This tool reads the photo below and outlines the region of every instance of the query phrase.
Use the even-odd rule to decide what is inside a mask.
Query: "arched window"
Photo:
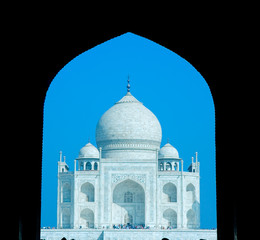
[[[62,187],[62,202],[71,202],[71,188],[69,183],[64,183]]]
[[[172,209],[168,209],[164,211],[163,214],[163,220],[166,225],[170,227],[177,228],[177,213]]]
[[[187,201],[193,203],[196,199],[195,192],[195,188],[193,184],[191,183],[187,185],[186,190],[186,197]]]
[[[196,220],[195,213],[191,208],[187,213],[187,228],[191,229],[196,228]]]
[[[92,170],[92,166],[90,162],[87,162],[86,166],[86,170]]]
[[[83,228],[94,228],[94,212],[90,209],[86,208],[82,210],[80,214],[80,223]]]
[[[174,170],[177,171],[179,171],[178,165],[175,161],[174,168]]]
[[[193,184],[191,183],[187,185],[186,190],[187,191],[195,191],[195,188]]]
[[[81,187],[81,193],[82,193],[80,197],[81,201],[94,202],[94,186],[90,183],[86,182],[88,183],[84,183]]]
[[[62,228],[70,228],[70,209],[66,208],[65,207],[62,211]]]
[[[172,170],[172,166],[170,162],[167,162],[166,167],[166,171],[171,171]]]
[[[80,169],[81,171],[84,170],[84,165],[82,161],[80,164]]]
[[[177,190],[176,186],[172,183],[168,183],[163,186],[163,202],[177,202]]]
[[[98,170],[98,163],[96,161],[94,164],[94,170]]]
[[[164,169],[163,163],[160,163],[160,171],[163,171]]]
[[[128,191],[128,193],[127,191],[124,195],[124,202],[127,203],[132,203],[133,201],[133,193],[132,193]]]

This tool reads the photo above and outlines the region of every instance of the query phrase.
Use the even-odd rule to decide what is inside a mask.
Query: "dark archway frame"
[[[13,101],[15,105],[12,109],[22,109],[24,113],[19,116],[18,123],[13,127],[19,137],[25,137],[29,140],[25,142],[19,142],[19,154],[26,157],[27,161],[16,161],[16,167],[12,172],[19,180],[22,187],[18,189],[18,196],[29,196],[29,202],[27,198],[19,199],[15,207],[16,214],[15,223],[10,225],[16,225],[16,234],[24,239],[39,239],[40,231],[41,191],[42,139],[43,117],[43,106],[45,97],[48,87],[52,80],[61,68],[78,55],[87,50],[110,39],[125,33],[127,31],[100,31],[97,33],[85,30],[84,35],[74,37],[72,41],[68,36],[77,34],[68,32],[64,28],[64,33],[43,31],[38,34],[34,31],[28,33],[25,38],[26,41],[22,41],[15,46],[20,49],[17,55],[17,61],[20,60],[18,71],[21,78],[13,81],[16,85],[17,90],[13,92],[13,96],[17,97],[20,101]],[[225,125],[224,112],[226,102],[222,103],[217,97],[216,88],[216,83],[223,89],[227,82],[224,72],[226,69],[223,65],[227,56],[226,48],[216,39],[211,38],[207,33],[201,33],[196,35],[184,34],[174,31],[172,26],[170,31],[133,31],[133,33],[147,38],[173,51],[191,63],[201,74],[207,82],[209,86],[214,99],[216,114],[216,166],[217,188],[217,214],[218,234],[220,238],[225,236],[228,239],[233,239],[235,234],[239,218],[237,218],[237,202],[239,190],[234,187],[240,184],[234,184],[238,179],[238,167],[225,151],[225,144],[226,134],[221,127]],[[233,169],[233,175],[230,179],[230,169]],[[34,186],[32,191],[32,181]],[[10,194],[10,199],[14,198]],[[34,151],[32,156],[32,148]]]

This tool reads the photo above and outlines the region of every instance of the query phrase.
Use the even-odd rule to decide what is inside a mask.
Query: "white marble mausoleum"
[[[103,114],[96,125],[96,147],[89,142],[80,149],[78,157],[74,161],[74,167],[71,172],[66,162],[62,157],[62,152],[60,152],[60,159],[58,163],[58,189],[57,212],[57,229],[41,229],[41,239],[61,239],[62,235],[68,239],[114,239],[161,239],[165,236],[169,239],[216,239],[216,230],[200,230],[200,165],[197,152],[186,172],[183,168],[183,161],[176,148],[168,142],[161,148],[162,131],[160,123],[154,114],[133,96],[130,92],[130,86],[128,81],[127,94]],[[114,229],[130,226],[136,228],[150,228],[148,229]]]

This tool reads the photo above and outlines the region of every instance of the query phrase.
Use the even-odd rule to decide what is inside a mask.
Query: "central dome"
[[[154,151],[160,148],[162,133],[161,127],[159,122],[155,115],[140,102],[128,91],[125,96],[113,106],[105,112],[98,122],[96,129],[96,140],[98,148],[102,146],[102,151],[117,150],[152,150]]]

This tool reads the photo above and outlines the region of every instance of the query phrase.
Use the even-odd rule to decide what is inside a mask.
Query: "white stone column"
[[[76,185],[76,161],[77,161],[75,158],[74,163],[74,169],[73,184],[73,204],[72,202],[73,209],[73,213],[72,217],[73,219],[73,223],[72,227],[75,228],[76,228],[75,223],[75,217],[76,213],[75,215],[76,209],[75,210],[76,206],[76,190],[77,192]]]
[[[95,206],[94,211],[95,209],[94,214],[94,227],[98,228],[99,218],[98,219],[99,209],[98,205],[99,193],[99,183],[96,179],[95,181],[94,188],[95,186],[94,197]]]
[[[157,229],[158,225],[158,215],[159,217],[158,210],[158,201],[159,197],[158,190],[158,164],[159,166],[158,159],[158,154],[159,150],[157,148],[156,150],[156,184],[155,182],[156,190],[155,192],[156,202],[155,208],[156,216],[155,222],[156,226]]]
[[[104,197],[102,193],[103,191],[103,185],[101,184],[104,184],[103,179],[102,163],[102,159],[100,157],[99,174],[99,191],[98,204],[97,202],[99,211],[98,213],[99,215],[98,220],[98,224],[101,228],[102,226],[100,225],[102,225],[104,218],[103,220],[104,204],[103,206],[104,202]],[[101,153],[101,149],[100,147],[100,151]]]
[[[183,179],[183,160],[181,160],[181,228],[184,228],[184,191],[183,186],[184,188]]]
[[[58,174],[58,181],[57,196],[58,194],[57,199],[57,228],[60,228],[60,198],[61,200],[60,195],[60,183],[59,172]]]

